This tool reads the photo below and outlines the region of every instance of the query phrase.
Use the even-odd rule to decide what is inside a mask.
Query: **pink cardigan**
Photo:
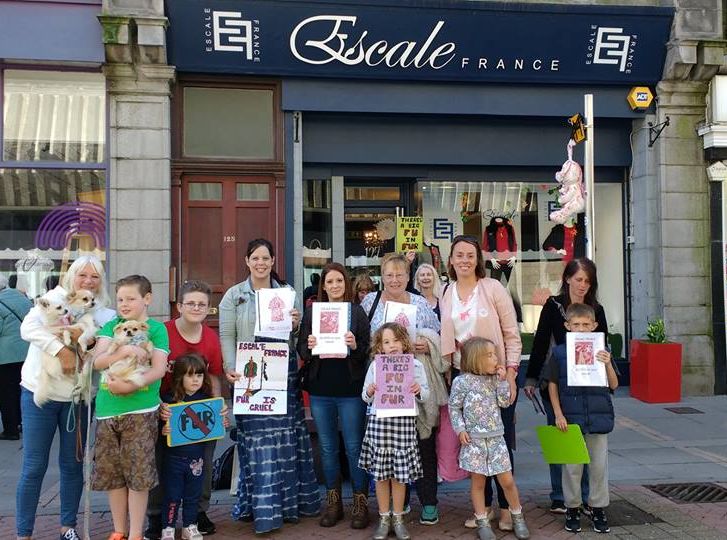
[[[484,278],[478,280],[476,288],[478,299],[478,309],[475,335],[494,341],[499,362],[509,367],[519,368],[522,345],[516,314],[511,296],[498,279]],[[442,355],[452,361],[451,355],[456,351],[455,343],[454,328],[452,318],[452,300],[453,282],[447,289],[440,302]]]

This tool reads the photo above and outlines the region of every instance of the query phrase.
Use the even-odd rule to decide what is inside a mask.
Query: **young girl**
[[[200,540],[204,538],[197,528],[198,504],[203,485],[203,469],[205,444],[190,444],[181,446],[165,447],[163,456],[161,476],[164,496],[162,507],[162,540],[174,540],[177,514],[181,504],[183,525],[182,540]],[[212,396],[211,382],[204,359],[196,354],[189,354],[178,357],[174,365],[169,393],[162,394],[162,400],[166,403],[188,402],[206,399]],[[170,416],[168,405],[162,405],[161,419],[167,421]],[[223,424],[227,427],[229,423],[226,417],[226,408],[222,408]],[[161,431],[165,435],[169,433],[169,426],[167,422]]]
[[[374,403],[374,396],[377,389],[375,382],[375,362],[371,362],[367,372],[362,393],[363,400],[369,404],[368,421],[360,456],[359,467],[369,472],[376,482],[376,494],[380,517],[379,524],[373,536],[373,540],[385,540],[392,528],[398,540],[408,540],[410,536],[403,522],[404,503],[407,484],[421,477],[423,473],[417,444],[416,417],[412,416],[384,418],[377,418]],[[381,326],[372,339],[372,354],[396,355],[401,354],[414,354],[414,349],[406,329],[398,323],[386,323]],[[409,390],[419,402],[427,399],[429,392],[425,371],[421,363],[414,358],[415,380]],[[390,497],[393,501],[393,520],[390,511]]]
[[[509,388],[504,365],[499,364],[494,343],[484,338],[476,337],[468,340],[462,345],[461,354],[460,375],[454,379],[449,400],[449,409],[452,426],[462,444],[459,459],[461,468],[471,473],[471,496],[476,520],[478,539],[483,540],[492,540],[496,538],[487,518],[489,510],[485,505],[485,481],[487,476],[497,476],[510,508],[515,536],[519,539],[529,539],[529,532],[524,519],[518,493],[511,470],[511,464],[503,435],[504,429],[499,408],[509,406]]]

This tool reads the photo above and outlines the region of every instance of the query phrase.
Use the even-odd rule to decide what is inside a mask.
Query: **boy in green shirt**
[[[127,320],[146,322],[149,326],[148,337],[154,348],[151,360],[151,368],[144,376],[145,384],[142,388],[130,382],[110,377],[107,372],[103,373],[96,401],[96,415],[97,419],[95,455],[92,488],[99,491],[107,491],[115,532],[110,535],[109,540],[126,540],[127,511],[129,520],[128,540],[140,540],[149,492],[158,482],[154,450],[157,437],[160,381],[165,374],[169,347],[168,334],[163,324],[148,318],[147,309],[151,301],[151,284],[145,276],[133,275],[121,279],[116,283],[117,317],[109,322],[99,331],[94,360],[94,369],[104,370],[117,361],[134,354],[142,361],[147,361],[146,349],[133,345],[124,345],[112,353],[106,352],[110,346],[114,327]]]

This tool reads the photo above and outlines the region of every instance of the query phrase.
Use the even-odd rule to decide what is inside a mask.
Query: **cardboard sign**
[[[170,432],[167,436],[167,444],[171,447],[199,443],[224,438],[225,429],[221,412],[224,406],[224,399],[220,397],[189,402],[185,402],[169,405],[171,412],[169,423]]]
[[[590,463],[590,459],[586,445],[580,427],[576,424],[569,424],[566,432],[562,432],[556,426],[540,426],[536,427],[536,431],[541,447],[545,462],[549,464],[586,464]]]
[[[243,376],[235,383],[234,391],[233,414],[248,415],[285,414],[287,410],[287,393],[289,352],[287,343],[239,342],[236,359],[236,371]]]
[[[405,416],[416,416],[415,396],[409,390],[414,381],[414,356],[410,354],[403,355],[375,355],[375,382],[376,386],[375,399],[376,416],[379,418]]]
[[[423,217],[419,216],[408,217],[402,216],[397,218],[396,225],[396,250],[399,252],[405,252],[410,251],[421,252],[423,249]]]

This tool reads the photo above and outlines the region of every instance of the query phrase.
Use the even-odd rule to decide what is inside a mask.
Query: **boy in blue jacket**
[[[608,383],[608,387],[593,387],[569,386],[567,378],[566,345],[562,344],[554,348],[543,375],[548,381],[548,391],[555,414],[556,427],[565,432],[568,424],[578,424],[583,434],[590,457],[589,472],[590,499],[588,503],[592,508],[592,520],[594,531],[601,533],[611,532],[604,512],[609,503],[608,474],[608,453],[607,436],[614,428],[614,412],[611,394],[618,386],[618,379],[608,351],[597,351],[596,360],[605,364]],[[570,464],[563,467],[563,490],[567,509],[565,529],[571,532],[580,532],[581,480],[583,464]],[[575,303],[567,308],[565,328],[570,332],[593,332],[597,326],[594,310],[590,305]]]

